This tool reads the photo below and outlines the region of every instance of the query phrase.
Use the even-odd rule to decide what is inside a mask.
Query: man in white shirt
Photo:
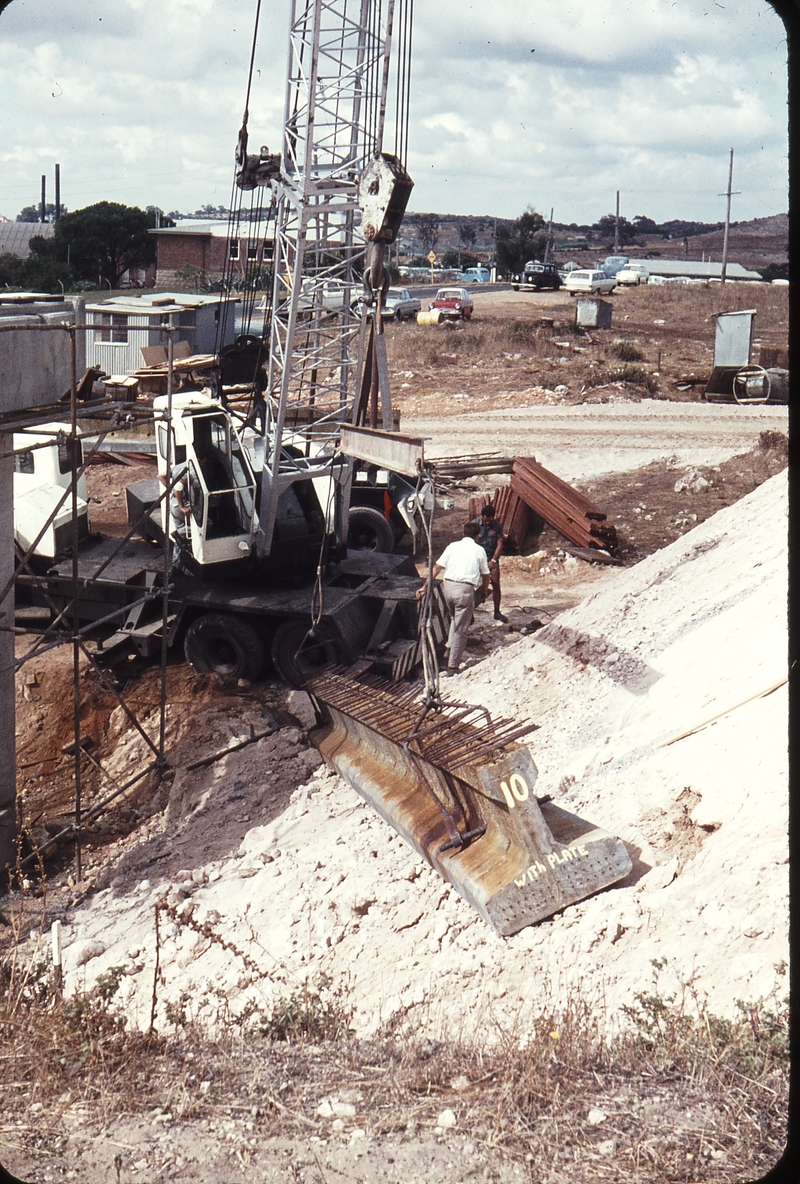
[[[484,598],[488,592],[490,581],[490,574],[485,551],[476,541],[479,531],[478,524],[468,521],[464,526],[462,539],[448,545],[433,567],[432,579],[444,571],[443,590],[445,599],[452,613],[452,617],[447,646],[449,653],[447,674],[457,673],[467,638],[467,631],[472,621],[477,590],[481,590]],[[429,576],[417,593],[418,600],[423,597],[429,584]]]

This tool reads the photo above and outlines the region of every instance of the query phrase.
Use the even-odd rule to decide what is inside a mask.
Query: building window
[[[258,244],[257,240],[248,240],[247,259],[249,261],[256,261],[258,257]]]
[[[239,240],[231,240],[229,244],[229,259],[233,261],[238,261],[240,252]]]
[[[262,249],[262,261],[267,262],[271,262],[273,257],[274,244],[272,242],[265,240]]]
[[[127,344],[128,340],[128,317],[124,315],[105,313],[100,313],[99,326],[95,328],[95,341]]]

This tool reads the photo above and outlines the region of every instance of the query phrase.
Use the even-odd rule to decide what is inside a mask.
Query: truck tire
[[[391,553],[394,549],[395,538],[394,529],[379,510],[368,506],[354,506],[349,509],[348,548],[357,551],[369,551]]]
[[[255,682],[264,674],[265,652],[263,642],[255,629],[242,618],[228,614],[208,613],[196,619],[188,629],[184,643],[184,651],[186,659],[198,673],[212,673]]]
[[[311,624],[307,619],[290,619],[280,624],[274,634],[271,646],[271,657],[275,672],[291,686],[302,687],[307,677],[318,673],[327,666],[338,664],[342,659],[342,648],[338,640],[318,628],[316,638],[305,639]],[[298,651],[305,640],[303,652]]]

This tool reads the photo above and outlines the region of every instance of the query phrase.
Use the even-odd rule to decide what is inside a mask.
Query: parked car
[[[616,275],[622,268],[626,267],[630,260],[630,257],[621,255],[613,255],[605,258],[601,266],[602,270],[609,276]]]
[[[345,285],[343,281],[336,279],[325,280],[320,286],[312,278],[303,279],[298,305],[299,310],[306,312],[316,309],[327,312],[342,312],[346,307],[355,290],[354,285]]]
[[[408,289],[392,287],[388,289],[381,307],[381,316],[385,319],[393,319],[398,321],[414,319],[421,308],[421,303],[419,299],[412,296]],[[365,307],[363,295],[359,295],[352,303],[351,307],[354,314],[360,318]]]
[[[519,275],[515,275],[512,280],[513,290],[538,291],[544,289],[558,290],[562,284],[562,279],[557,267],[553,264],[536,261],[529,261],[525,266],[524,272]]]
[[[438,290],[435,299],[429,303],[430,310],[440,310],[446,318],[470,320],[473,310],[473,301],[465,289],[461,287],[445,287]]]
[[[399,321],[403,320],[414,319],[421,308],[421,303],[419,299],[412,296],[409,290],[405,288],[389,287],[382,309],[382,315]]]
[[[483,267],[473,267],[463,270],[458,278],[461,284],[472,283],[485,283],[490,282],[491,276],[490,269]]]
[[[630,263],[616,273],[616,282],[620,285],[637,285],[647,282],[650,273],[644,265],[635,263]]]
[[[607,275],[604,271],[578,270],[569,274],[563,285],[573,295],[586,294],[610,294],[616,286],[616,277]]]

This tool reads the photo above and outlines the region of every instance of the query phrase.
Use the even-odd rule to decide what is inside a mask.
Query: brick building
[[[175,227],[154,229],[149,232],[157,238],[156,284],[158,288],[174,288],[182,286],[186,271],[181,275],[181,269],[187,266],[198,270],[195,274],[201,284],[215,284],[222,280],[226,267],[232,266],[235,279],[244,280],[246,274],[259,269],[266,273],[270,270],[275,240],[259,237],[247,237],[247,224],[240,225],[240,237],[229,238],[229,226],[226,220],[186,220],[179,221]]]

